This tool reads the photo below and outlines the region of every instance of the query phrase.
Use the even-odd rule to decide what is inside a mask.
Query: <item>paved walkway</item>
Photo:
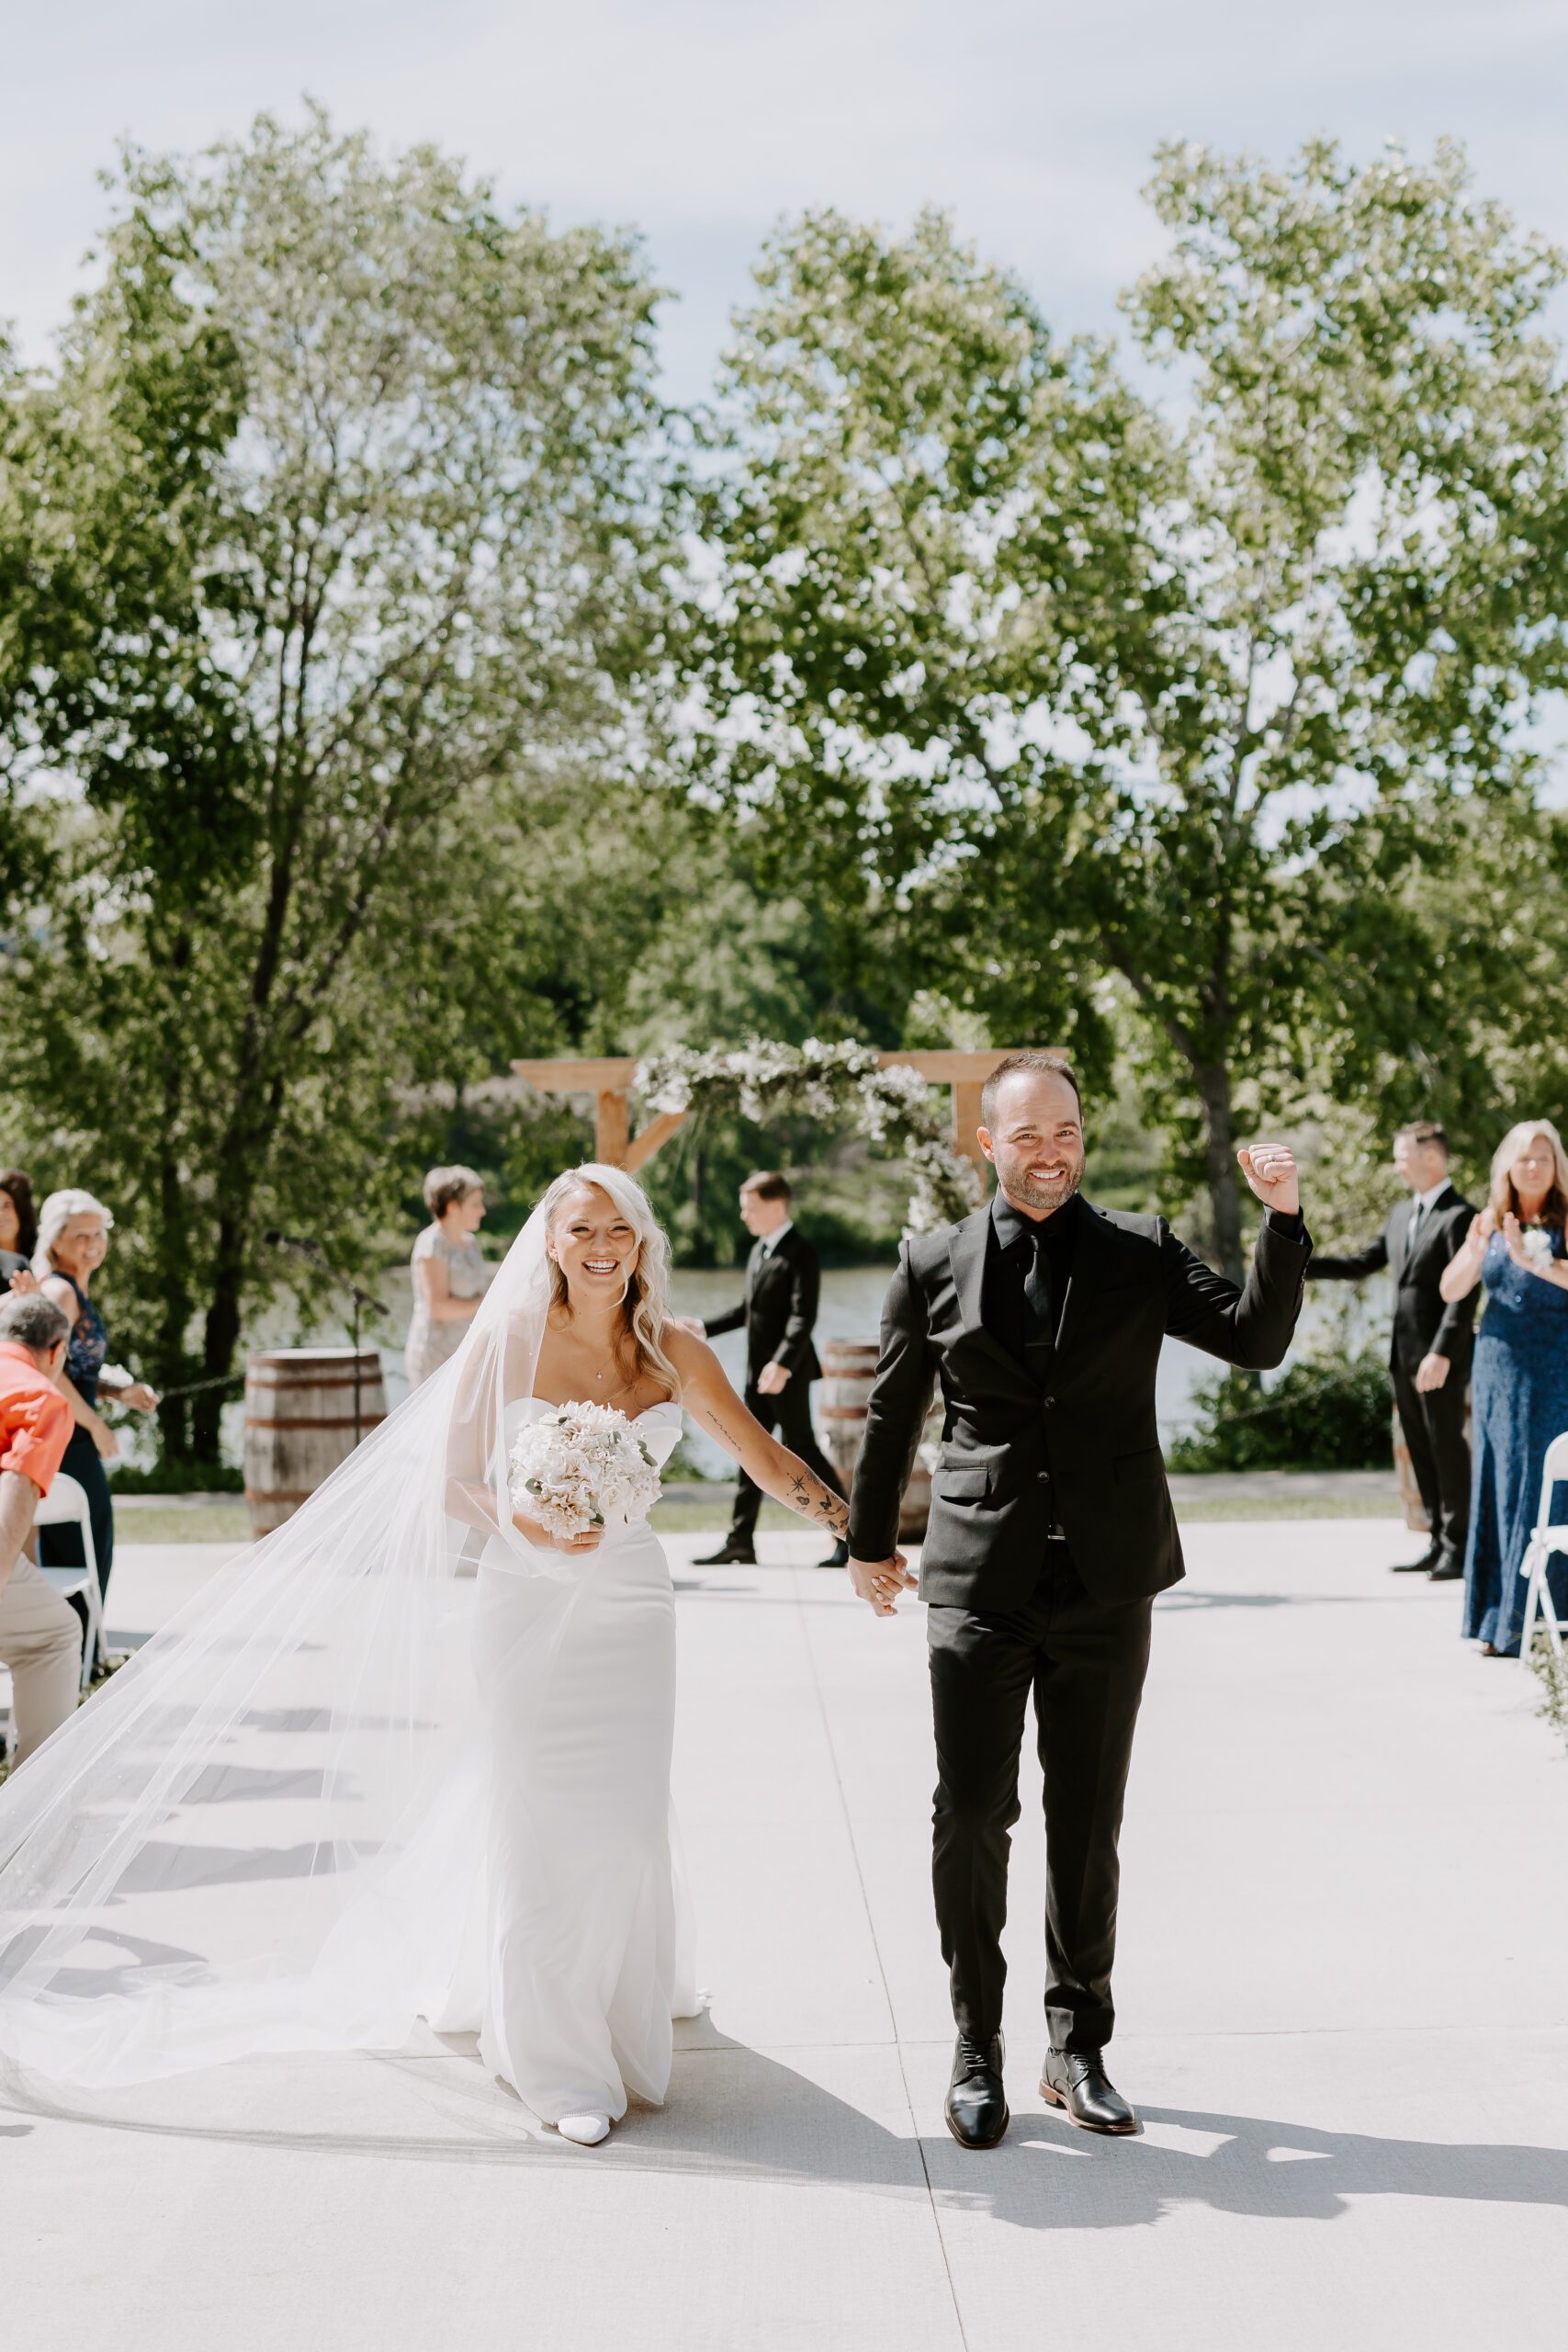
[[[931,1759],[919,1608],[878,1623],[809,1560],[811,1536],[771,1538],[761,1570],[682,1570],[681,1804],[701,1913],[711,2017],[685,2030],[668,2108],[637,2114],[597,2153],[534,2133],[468,2053],[258,2065],[43,2111],[0,2104],[0,2327],[28,2352],[365,2352],[599,2346],[675,2352],[926,2352],[1107,2344],[1156,2352],[1476,2348],[1560,2340],[1568,2230],[1568,1753],[1537,1717],[1525,1675],[1460,1645],[1454,1589],[1390,1577],[1384,1563],[1419,1542],[1382,1523],[1343,1521],[1194,1529],[1189,1585],[1162,1602],[1126,1829],[1115,2075],[1145,2117],[1138,2140],[1107,2143],[1073,2132],[1038,2100],[1041,1840],[1027,1807],[1014,1858],[1010,2140],[989,2156],[959,2152],[940,2120],[951,2034],[925,1878]],[[213,1555],[193,1547],[123,1555],[112,1619],[143,1633]]]

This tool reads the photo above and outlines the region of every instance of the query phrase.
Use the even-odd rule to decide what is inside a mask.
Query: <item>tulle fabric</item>
[[[59,2081],[98,2086],[134,2082],[267,2051],[403,2047],[422,2018],[451,2022],[469,2006],[477,1905],[482,1901],[485,1752],[473,1657],[478,1575],[557,1580],[565,1605],[574,1564],[527,1546],[512,1524],[505,1459],[509,1408],[530,1396],[549,1296],[543,1219],[537,1211],[506,1257],[457,1354],[380,1426],[282,1529],[230,1562],[0,1789],[0,2057]],[[618,1171],[589,1168],[582,1174],[614,1190]]]

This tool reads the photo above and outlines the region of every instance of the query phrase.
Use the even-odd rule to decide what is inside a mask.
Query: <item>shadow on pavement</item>
[[[321,2061],[300,2057],[192,2075],[138,2093],[73,2094],[7,2071],[3,2081],[9,2112],[161,2138],[440,2165],[590,2165],[604,2183],[616,2173],[705,2177],[932,2199],[939,2211],[987,2217],[1030,2231],[1145,2228],[1185,2203],[1269,2220],[1333,2221],[1353,2198],[1379,2195],[1568,2208],[1568,2150],[1498,2143],[1433,2142],[1321,2130],[1283,2120],[1164,2107],[1142,2110],[1152,2135],[1110,2142],[1071,2129],[1056,2113],[1018,2112],[999,2150],[970,2154],[944,2137],[919,2142],[908,2129],[892,2129],[783,2063],[726,2039],[704,2018],[683,2025],[669,2106],[634,2109],[600,2150],[572,2148],[533,2120],[512,2095],[485,2076],[467,2040],[435,2054]],[[355,2066],[352,2105],[363,2113],[367,2090],[396,2092],[387,2129],[333,2127],[331,2067]],[[310,2125],[243,2123],[263,2104],[314,2110]],[[230,2115],[169,2117],[171,2095]],[[1166,2132],[1188,2134],[1197,2145],[1169,2145]],[[844,2052],[849,2064],[884,2052]],[[423,2109],[426,2127],[409,2128]]]

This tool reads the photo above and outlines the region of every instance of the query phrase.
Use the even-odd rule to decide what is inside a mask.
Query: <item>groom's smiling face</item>
[[[996,1167],[1002,1191],[1017,1206],[1038,1216],[1058,1209],[1078,1191],[1084,1174],[1085,1148],[1079,1102],[1072,1085],[1051,1072],[1021,1072],[1007,1077],[997,1096],[994,1128],[978,1130],[980,1144]]]

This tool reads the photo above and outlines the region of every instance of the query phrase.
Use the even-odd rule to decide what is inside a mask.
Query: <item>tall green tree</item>
[[[509,884],[536,803],[549,808],[644,761],[671,524],[655,451],[653,288],[630,242],[510,210],[433,149],[384,157],[312,112],[298,130],[261,119],[248,137],[188,164],[131,153],[123,159],[99,277],[42,379],[6,379],[3,545],[16,552],[14,750],[55,799],[63,872],[8,971],[11,1081],[28,1095],[43,1159],[118,1192],[151,1374],[167,1385],[231,1373],[246,1306],[270,1282],[264,1227],[336,1234],[345,1272],[361,1263],[379,1205],[403,1188],[384,1162],[402,1087],[454,1054],[452,1006],[531,963]],[[220,1390],[166,1413],[166,1446],[216,1452]]]
[[[707,653],[714,750],[733,803],[794,842],[818,845],[817,882],[846,926],[872,895],[898,904],[921,975],[1009,1033],[1101,1046],[1110,982],[1133,1011],[1150,1081],[1185,1163],[1207,1188],[1216,1255],[1239,1271],[1242,1210],[1233,1159],[1242,1120],[1288,1110],[1310,1081],[1354,1091],[1415,1041],[1390,1029],[1431,951],[1408,880],[1463,856],[1466,810],[1483,798],[1502,824],[1529,821],[1538,757],[1531,718],[1565,674],[1561,593],[1568,538],[1562,391],[1542,309],[1562,274],[1559,257],[1471,194],[1459,149],[1357,166],[1319,142],[1282,172],[1184,146],[1162,150],[1151,195],[1173,242],[1125,304],[1138,349],[1179,371],[1168,409],[1132,388],[1100,345],[1054,343],[1024,290],[928,215],[901,241],[822,213],[788,229],[766,253],[723,382],[728,469],[709,506],[719,562]]]

